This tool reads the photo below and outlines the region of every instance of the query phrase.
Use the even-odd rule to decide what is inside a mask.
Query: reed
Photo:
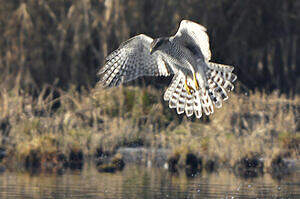
[[[53,153],[54,151],[66,154],[75,149],[81,149],[85,156],[93,156],[98,148],[113,154],[121,146],[139,146],[159,148],[163,147],[184,153],[192,152],[208,160],[213,157],[217,157],[223,164],[232,165],[239,159],[250,153],[257,153],[269,163],[277,154],[284,154],[294,158],[299,157],[299,126],[297,118],[299,114],[299,96],[289,99],[276,93],[268,95],[259,92],[251,93],[247,96],[233,93],[228,101],[224,103],[222,109],[216,110],[216,113],[208,118],[203,118],[199,120],[176,114],[163,100],[161,91],[151,87],[144,88],[128,86],[110,89],[84,90],[80,93],[75,90],[64,91],[57,89],[60,97],[51,100],[51,96],[54,91],[48,92],[48,96],[41,96],[47,92],[41,92],[39,97],[35,98],[16,88],[10,91],[2,89],[0,97],[1,127],[1,143],[14,157],[21,161],[33,150],[43,154]],[[58,100],[60,105],[54,109],[54,105]]]
[[[171,0],[161,2],[133,0],[124,1],[118,0],[106,1],[102,0],[66,1],[49,0],[7,1],[0,1],[0,30],[0,149],[7,155],[0,161],[9,162],[16,159],[21,163],[34,151],[41,159],[54,153],[70,154],[79,150],[86,156],[92,156],[99,149],[112,153],[122,146],[141,146],[159,148],[163,147],[184,153],[192,152],[206,159],[218,159],[225,164],[233,165],[236,160],[250,153],[257,153],[269,163],[277,155],[299,158],[299,77],[299,35],[296,28],[299,15],[299,1],[279,1],[271,5],[267,0],[258,2],[225,0],[221,2],[216,0],[191,1]],[[105,90],[95,87],[97,78],[96,74],[106,55],[131,36],[141,33],[154,37],[168,35],[175,32],[179,22],[182,18],[194,20],[208,27],[212,52],[220,59],[213,61],[237,65],[236,72],[240,80],[237,85],[237,93],[233,93],[223,107],[210,117],[204,117],[200,120],[177,115],[162,99],[162,82],[158,81],[147,87],[149,81],[140,80],[129,86]],[[282,31],[274,35],[274,30],[278,30],[278,23]]]

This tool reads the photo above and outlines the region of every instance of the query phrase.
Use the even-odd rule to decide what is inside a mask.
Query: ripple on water
[[[123,172],[109,173],[100,173],[94,168],[85,168],[80,172],[67,171],[64,175],[47,174],[31,175],[28,173],[16,173],[6,172],[0,175],[0,198],[146,198],[224,198],[244,198],[248,197],[257,198],[268,198],[272,197],[279,198],[295,198],[300,196],[300,185],[299,181],[300,177],[299,172],[283,180],[279,181],[273,179],[267,174],[256,178],[246,179],[238,178],[229,172],[220,170],[218,173],[209,173],[203,172],[191,178],[186,176],[184,171],[175,174],[171,173],[164,169],[150,168],[139,166],[127,165]]]

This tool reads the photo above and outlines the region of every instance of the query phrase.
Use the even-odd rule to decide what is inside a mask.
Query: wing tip
[[[202,30],[206,32],[207,30],[208,29],[204,26],[200,24],[190,20],[184,19],[183,19],[180,24],[186,24],[195,25],[201,27]]]

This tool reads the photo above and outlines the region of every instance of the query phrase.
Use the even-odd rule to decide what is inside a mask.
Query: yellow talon
[[[195,73],[193,73],[193,76],[195,84],[196,89],[199,90],[199,85],[197,80],[196,77]]]
[[[193,91],[193,88],[189,86],[188,87],[187,81],[187,77],[185,80],[185,88],[190,95],[193,93],[190,91]]]

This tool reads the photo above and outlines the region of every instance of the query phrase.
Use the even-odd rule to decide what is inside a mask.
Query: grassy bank
[[[200,120],[176,115],[174,110],[168,108],[168,104],[162,101],[162,91],[149,87],[144,88],[134,87],[124,87],[105,90],[82,91],[81,93],[71,89],[66,92],[49,87],[45,87],[38,97],[30,96],[17,87],[9,91],[2,88],[0,98],[0,135],[1,147],[4,155],[1,159],[1,164],[14,165],[18,163],[26,165],[33,152],[40,162],[57,162],[74,156],[76,161],[76,155],[81,154],[85,157],[93,157],[96,153],[113,154],[119,147],[126,146],[134,147],[139,146],[158,148],[169,148],[175,153],[184,154],[192,152],[206,161],[216,159],[222,164],[232,166],[238,161],[250,154],[254,154],[264,160],[266,166],[270,166],[272,160],[279,155],[283,157],[299,158],[299,145],[300,141],[299,130],[299,111],[300,97],[296,95],[295,99],[288,99],[283,95],[279,96],[275,93],[268,95],[257,92],[246,95],[236,94],[231,94],[229,101],[225,102],[222,108],[209,118],[205,117]],[[54,95],[59,97],[53,100]]]
[[[300,91],[299,82],[300,42],[299,32],[296,28],[299,15],[299,1],[279,1],[271,5],[267,0],[258,2],[225,0],[221,2],[208,0],[187,2],[178,0],[158,1],[122,0],[100,1],[91,0],[79,1],[59,1],[55,0],[41,1],[29,0],[27,1],[5,1],[0,6],[0,167],[12,168],[19,165],[27,167],[41,167],[46,166],[58,168],[68,165],[80,167],[85,158],[105,155],[114,156],[117,149],[123,146],[170,149],[173,153],[169,160],[184,166],[187,157],[196,157],[207,165],[217,162],[233,167],[239,163],[252,164],[259,159],[264,161],[266,168],[282,162],[282,157],[299,158],[299,113]],[[190,19],[207,27],[211,50],[213,54],[212,61],[237,66],[234,71],[240,81],[236,85],[236,91],[240,93],[244,90],[260,90],[249,94],[232,94],[229,101],[211,117],[205,117],[200,120],[179,116],[162,101],[163,91],[154,89],[163,87],[165,81],[153,81],[147,78],[134,84],[140,87],[125,87],[108,90],[100,89],[96,92],[93,88],[97,81],[96,73],[108,54],[118,47],[120,43],[137,34],[144,33],[154,38],[162,36],[173,35],[182,19]],[[154,87],[141,87],[150,82]],[[288,93],[290,98],[278,93]]]

